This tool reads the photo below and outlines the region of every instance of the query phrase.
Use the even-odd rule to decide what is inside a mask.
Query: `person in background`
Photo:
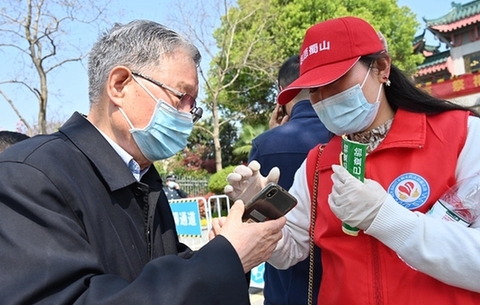
[[[163,188],[168,200],[185,198],[189,195],[186,192],[181,189],[179,185],[176,181],[176,175],[170,174],[166,176],[166,184]]]
[[[57,133],[40,135],[14,145],[0,154],[0,271],[0,299],[2,304],[142,304],[146,305],[215,304],[249,305],[249,296],[245,273],[268,258],[281,236],[281,229],[286,221],[285,217],[263,223],[242,223],[244,204],[238,200],[232,207],[220,233],[196,252],[179,242],[171,209],[162,188],[162,181],[152,162],[170,157],[185,147],[194,124],[203,112],[197,107],[199,51],[191,42],[163,25],[148,20],[135,20],[126,24],[117,24],[101,35],[89,53],[88,67],[90,108],[88,116],[75,112]]]
[[[474,184],[480,185],[480,163],[477,158],[480,147],[480,118],[474,109],[436,98],[416,87],[406,75],[394,65],[381,39],[373,27],[363,19],[347,16],[318,23],[307,30],[300,52],[300,77],[280,93],[277,103],[285,104],[301,90],[309,90],[311,103],[321,121],[335,135],[326,146],[314,147],[295,175],[294,182],[289,191],[298,199],[298,205],[287,214],[288,221],[276,249],[268,261],[278,268],[286,268],[304,259],[308,254],[310,236],[322,251],[323,274],[318,300],[319,304],[380,304],[401,305],[412,304],[469,305],[480,304],[480,229],[479,202],[473,202],[471,207],[462,207],[463,202],[456,202],[458,212],[472,217],[465,223],[434,217],[429,212],[443,194],[458,182],[468,179]],[[229,193],[232,198],[249,199],[250,190],[262,187],[269,178],[258,174],[258,164],[235,168],[230,181]],[[343,137],[366,145],[365,178],[363,183],[340,164]],[[342,223],[360,230],[357,236],[346,235]]]
[[[308,152],[319,143],[327,143],[331,136],[329,132],[318,118],[313,109],[309,100],[308,90],[303,90],[284,105],[283,110],[280,115],[278,104],[271,117],[270,126],[277,126],[271,122],[278,122],[278,126],[263,133],[253,140],[252,147],[249,156],[249,162],[255,160],[261,164],[260,173],[265,176],[273,167],[278,167],[281,173],[278,184],[288,190],[292,185],[294,174],[306,157]],[[307,294],[309,275],[309,258],[308,258],[285,270],[279,270],[268,263],[265,264],[264,285],[263,293],[265,305],[302,305],[307,304]],[[298,54],[287,59],[280,68],[278,74],[278,82],[279,90],[283,89],[299,77],[300,69],[300,62]],[[317,304],[316,299],[322,272],[319,249],[315,247],[314,263],[313,304]]]
[[[16,143],[24,140],[30,138],[29,136],[19,132],[2,130],[4,131],[0,131],[0,153],[4,151],[7,148]]]

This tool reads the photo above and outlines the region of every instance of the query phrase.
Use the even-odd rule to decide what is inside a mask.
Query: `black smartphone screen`
[[[262,222],[271,219],[276,219],[284,215],[289,211],[297,204],[297,200],[283,188],[274,183],[269,183],[266,187],[259,192],[254,198],[246,204],[245,212],[243,216],[243,221]]]

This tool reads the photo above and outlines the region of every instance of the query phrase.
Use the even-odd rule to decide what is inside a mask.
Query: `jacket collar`
[[[291,111],[290,120],[299,118],[304,117],[315,117],[317,116],[309,100],[303,100],[298,102],[293,106]]]
[[[398,109],[394,117],[392,125],[385,138],[379,146],[369,154],[373,154],[384,149],[397,147],[414,148],[424,147],[426,136],[426,115],[423,113],[416,113],[410,112],[400,109]],[[324,153],[325,157],[320,159],[320,170],[330,169],[332,164],[339,164],[339,152],[341,149],[341,137],[338,136],[333,137],[325,148]]]
[[[110,191],[114,191],[125,187],[137,182],[136,180],[124,162],[121,158],[107,141],[93,125],[87,120],[85,116],[77,112],[75,112],[63,126],[58,130],[62,133],[86,156],[98,171],[99,176],[101,176],[109,187]]]
[[[417,148],[425,146],[426,134],[426,130],[427,122],[425,113],[416,113],[407,111],[402,109],[398,109],[394,117],[392,125],[390,130],[385,138],[376,150],[394,147],[398,147]]]

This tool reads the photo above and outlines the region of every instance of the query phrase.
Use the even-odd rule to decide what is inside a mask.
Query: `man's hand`
[[[221,229],[224,225],[226,223],[227,217],[218,217],[212,219],[212,226],[209,232],[209,240],[213,239],[216,236],[221,232]]]
[[[353,176],[344,168],[338,165],[332,165],[333,172],[332,177],[333,183],[332,192],[328,198],[329,205],[332,211],[338,218],[352,227],[357,227],[365,231],[372,223],[388,196],[388,194],[378,182],[370,179],[365,179],[364,183]]]
[[[212,228],[209,234],[210,239],[219,234],[225,237],[232,245],[236,251],[242,263],[245,273],[265,261],[270,257],[282,235],[281,230],[287,221],[285,217],[260,223],[252,223],[242,222],[242,216],[244,212],[244,204],[240,199],[231,207],[229,216],[215,219],[212,223]]]
[[[277,183],[280,175],[280,170],[276,167],[272,168],[267,177],[263,177],[259,172],[261,164],[254,160],[249,163],[248,167],[243,165],[237,166],[232,173],[227,176],[228,185],[224,189],[225,194],[235,201],[241,199],[246,203],[268,184],[269,182],[273,182]]]
[[[289,120],[289,116],[285,113],[283,113],[281,106],[278,104],[276,104],[275,108],[271,115],[269,123],[269,129],[273,129],[274,128],[282,125],[288,121]]]

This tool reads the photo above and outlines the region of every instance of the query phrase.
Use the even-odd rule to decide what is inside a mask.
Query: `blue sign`
[[[261,264],[251,270],[251,278],[250,287],[259,288],[263,289],[264,287],[264,279],[265,263],[261,263]]]
[[[180,199],[178,200],[171,200],[169,201],[176,227],[177,233],[179,235],[193,237],[201,237],[202,235],[200,216],[199,208],[197,200]]]

